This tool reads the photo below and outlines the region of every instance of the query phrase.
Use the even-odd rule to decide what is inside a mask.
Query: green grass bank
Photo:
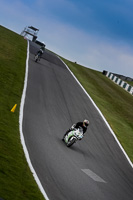
[[[20,140],[19,125],[19,110],[21,98],[24,82],[25,71],[27,51],[27,41],[17,34],[1,26],[0,27],[0,198],[7,200],[42,200],[44,199],[37,185],[27,164]],[[15,104],[18,104],[14,113],[10,111]]]
[[[100,72],[93,70],[87,68],[62,58],[62,59],[68,66],[83,86],[88,93],[99,108],[103,114],[116,135],[121,144],[125,150],[131,161],[133,162],[133,96],[117,85],[110,80]]]

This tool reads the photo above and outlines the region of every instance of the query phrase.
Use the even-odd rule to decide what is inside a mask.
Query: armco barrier
[[[111,72],[107,72],[105,75],[114,82],[118,85],[124,89],[132,95],[133,95],[133,87],[126,82],[116,76],[112,73]]]

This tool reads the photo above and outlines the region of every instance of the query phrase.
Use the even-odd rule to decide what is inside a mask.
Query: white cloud
[[[46,38],[46,42],[47,48],[48,48],[54,51],[60,55],[72,61],[77,61],[79,64],[84,65],[87,67],[91,66],[90,67],[101,71],[106,70],[116,73],[122,74],[124,75],[133,77],[133,60],[132,53],[133,50],[129,48],[126,44],[120,44],[115,41],[111,40],[106,40],[103,38],[87,34],[81,31],[70,26],[64,25],[58,23],[52,22],[47,30],[43,27],[45,37],[44,38],[44,42]],[[41,34],[41,39],[43,36],[43,34]]]
[[[129,48],[129,46],[123,43],[123,44],[116,41],[106,39],[90,33],[86,33],[69,25],[47,17],[45,17],[41,14],[36,12],[23,4],[19,1],[15,1],[15,3],[8,3],[4,1],[1,5],[0,12],[0,16],[2,23],[2,25],[7,27],[10,29],[20,33],[24,27],[28,25],[32,25],[39,29],[39,40],[44,41],[47,48],[64,57],[73,61],[77,61],[77,63],[102,71],[102,70],[106,70],[125,75],[133,77],[133,59],[132,57],[133,53],[133,49]],[[40,0],[40,5],[44,2]]]

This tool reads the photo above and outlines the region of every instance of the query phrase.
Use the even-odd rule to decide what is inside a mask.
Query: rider
[[[77,123],[72,125],[72,126],[69,130],[68,129],[64,135],[64,137],[71,131],[76,128],[76,129],[80,127],[84,128],[83,129],[83,134],[87,131],[87,127],[89,124],[89,120],[86,120],[86,119],[82,122],[77,122]]]
[[[44,42],[43,42],[41,47],[37,53],[36,52],[36,56],[38,53],[40,57],[41,57],[45,49],[45,45]]]

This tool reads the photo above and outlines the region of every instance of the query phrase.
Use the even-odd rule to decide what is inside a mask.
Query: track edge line
[[[25,75],[24,86],[22,94],[20,106],[19,117],[19,124],[20,136],[21,142],[24,152],[26,159],[31,171],[36,182],[41,192],[46,200],[50,200],[49,199],[39,179],[32,165],[28,151],[25,143],[23,131],[22,125],[23,123],[23,111],[25,102],[26,92],[27,87],[28,75],[28,71],[29,65],[28,67],[29,57],[29,42],[28,40],[27,51],[26,67]]]

